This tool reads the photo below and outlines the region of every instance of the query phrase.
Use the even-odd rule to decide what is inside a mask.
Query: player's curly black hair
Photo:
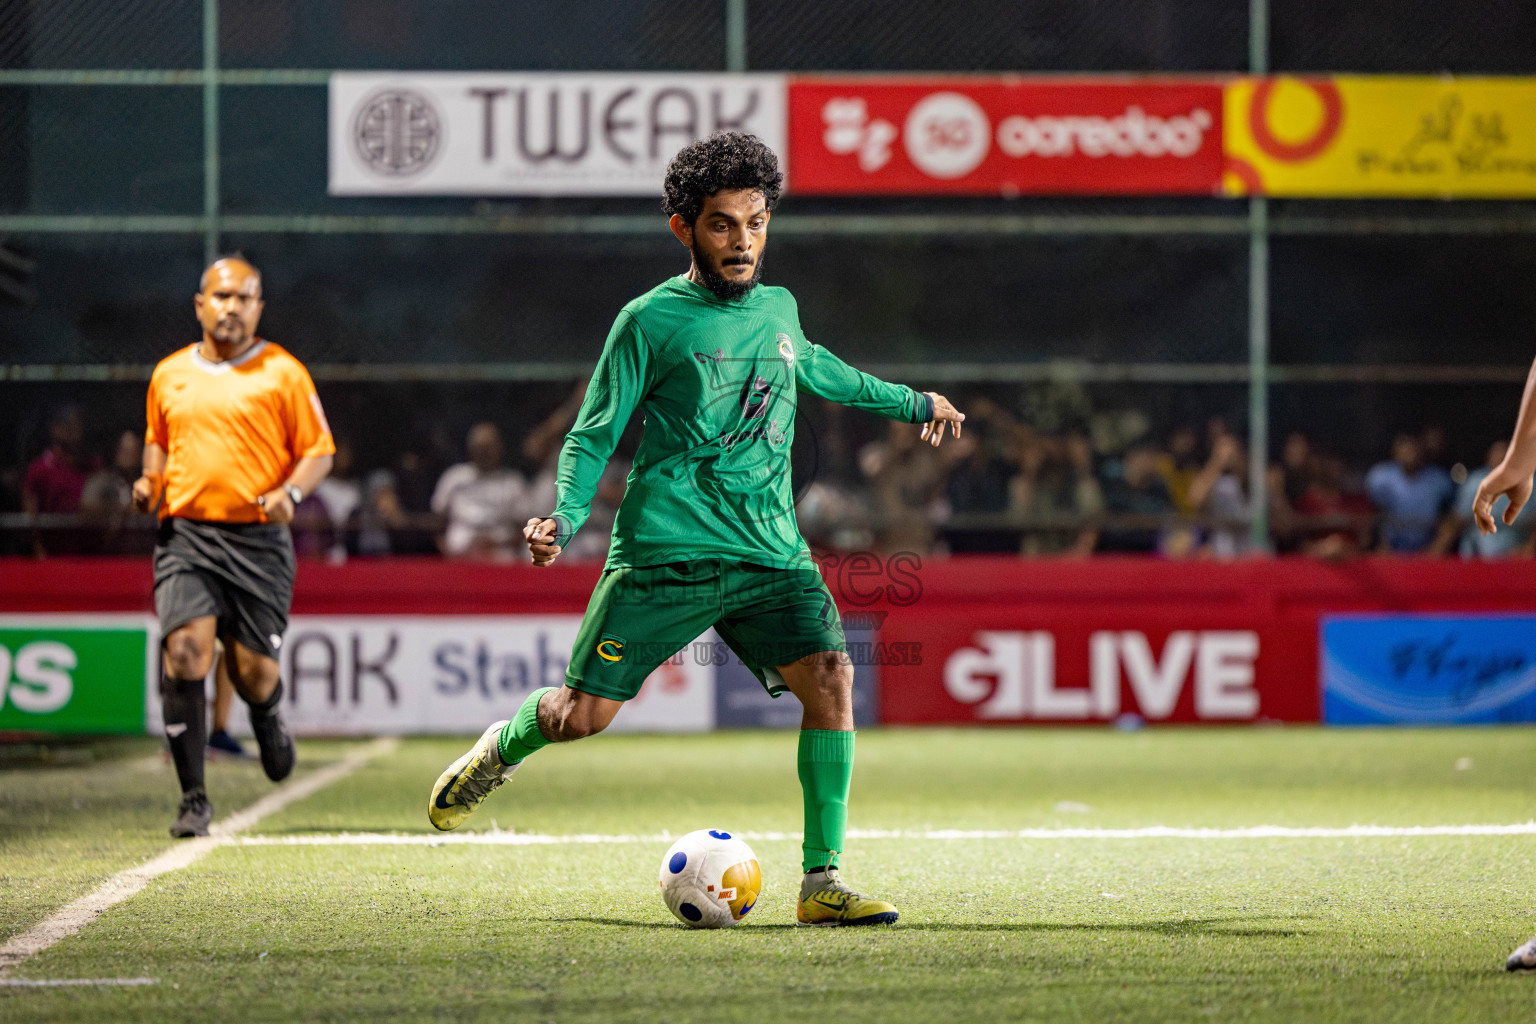
[[[783,192],[783,176],[776,156],[760,139],[748,133],[722,131],[693,143],[680,150],[668,166],[664,182],[663,210],[670,215],[676,214],[692,225],[701,213],[706,199],[720,191],[746,189],[762,193],[769,211],[775,207]]]

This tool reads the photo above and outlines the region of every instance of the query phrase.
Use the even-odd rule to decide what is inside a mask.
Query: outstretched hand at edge
[[[1532,477],[1511,467],[1507,458],[1484,478],[1478,489],[1473,502],[1473,517],[1481,534],[1488,535],[1497,531],[1497,524],[1492,512],[1492,506],[1500,496],[1508,495],[1509,503],[1502,516],[1505,525],[1512,525],[1531,497],[1533,484]]]
[[[926,392],[933,403],[934,414],[932,419],[924,424],[920,437],[936,447],[942,442],[947,424],[957,439],[961,434],[961,425],[965,419],[965,415],[961,413],[943,396],[935,392]]]

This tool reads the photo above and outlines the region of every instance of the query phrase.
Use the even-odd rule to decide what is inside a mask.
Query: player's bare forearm
[[[935,392],[927,392],[933,403],[933,418],[924,424],[920,437],[934,446],[938,446],[944,437],[946,426],[953,431],[953,435],[958,439],[961,434],[961,425],[966,418],[964,414],[959,412],[947,398]]]
[[[1505,461],[1513,471],[1530,477],[1536,471],[1536,362],[1533,362],[1525,387],[1510,447]]]
[[[558,529],[558,522],[553,518],[537,518],[528,519],[522,533],[528,542],[533,566],[544,567],[552,564],[561,552],[562,548],[554,544]]]
[[[159,502],[167,459],[165,450],[157,444],[149,443],[144,446],[141,462],[141,476],[132,486],[132,503],[135,511],[146,512],[153,511]]]

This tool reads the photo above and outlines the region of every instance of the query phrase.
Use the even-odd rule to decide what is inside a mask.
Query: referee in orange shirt
[[[206,268],[194,304],[203,331],[201,340],[158,363],[148,389],[143,472],[132,488],[135,508],[158,511],[161,521],[154,556],[155,604],[161,627],[163,658],[161,690],[165,731],[182,791],[178,817],[169,831],[178,837],[206,835],[213,813],[203,783],[208,710],[205,680],[213,663],[216,637],[223,641],[229,677],[247,705],[265,773],[275,782],[292,772],[295,749],[279,714],[282,694],[278,657],[291,600],[296,565],[289,529],[295,507],[330,472],[335,448],[318,396],[306,368],[284,349],[254,334],[263,308],[260,273],[242,258],[225,258]]]

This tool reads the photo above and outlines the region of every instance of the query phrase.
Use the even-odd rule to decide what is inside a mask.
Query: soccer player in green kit
[[[637,405],[645,411],[643,435],[613,529],[610,553],[575,642],[564,685],[534,691],[511,720],[492,724],[472,748],[445,770],[431,791],[428,816],[439,830],[457,827],[533,753],[548,743],[580,739],[603,730],[653,670],[711,626],[775,697],[791,691],[804,705],[798,759],[805,813],[802,890],[796,920],[815,925],[886,924],[898,919],[894,905],[855,893],[839,876],[854,748],[851,665],[836,607],[796,527],[789,469],[798,391],[916,425],[933,446],[951,429],[957,437],[964,418],[945,397],[883,382],[852,368],[803,336],[794,299],[785,289],[758,285],[770,216],[783,188],[777,158],[757,137],[721,132],[682,149],[667,168],[664,203],[672,232],[692,253],[691,268],[626,305],[615,321],[559,460],[557,509],[524,527],[535,566],[549,565],[584,523],[601,474]]]

